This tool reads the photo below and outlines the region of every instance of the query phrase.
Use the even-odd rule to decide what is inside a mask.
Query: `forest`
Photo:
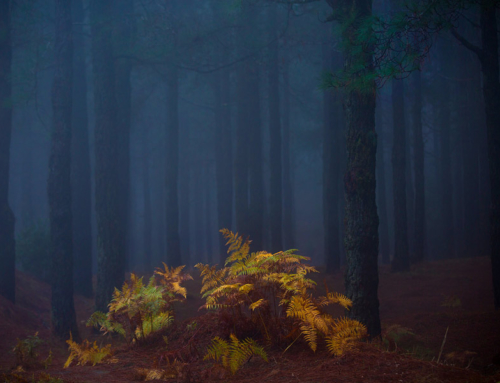
[[[0,0],[0,383],[131,382],[144,381],[191,382],[485,382],[500,383],[500,0]]]

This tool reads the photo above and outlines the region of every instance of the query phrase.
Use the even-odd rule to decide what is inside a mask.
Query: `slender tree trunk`
[[[127,238],[129,238],[130,208],[130,142],[131,120],[131,78],[132,64],[131,60],[123,57],[127,55],[132,48],[134,25],[133,15],[134,9],[133,4],[133,0],[114,0],[114,8],[116,16],[115,36],[114,40],[115,44],[114,50],[115,54],[121,57],[115,61],[115,85],[117,109],[117,122],[119,131],[118,136],[118,153],[120,166],[118,175],[120,188],[118,197],[120,218],[118,222],[120,226],[120,230],[123,234],[121,248],[125,255],[126,263],[125,269],[130,271],[131,256],[127,244]]]
[[[169,266],[179,266],[182,262],[180,246],[179,227],[179,201],[178,197],[179,161],[179,119],[178,102],[179,94],[178,71],[176,66],[170,65],[167,80],[167,117],[166,140],[166,235],[167,257]]]
[[[203,185],[203,196],[204,204],[205,230],[206,241],[207,263],[212,264],[214,256],[213,252],[213,248],[212,235],[214,235],[215,230],[212,224],[211,207],[211,195],[210,191],[211,187],[211,172],[210,165],[208,161],[206,161],[205,174],[205,181]]]
[[[249,163],[248,159],[249,147],[249,116],[247,103],[248,101],[247,94],[248,96],[249,79],[247,74],[250,63],[246,61],[238,66],[236,75],[237,79],[237,109],[236,144],[234,160],[234,187],[235,209],[236,229],[240,235],[248,236],[249,227],[248,182]],[[240,48],[244,45],[245,41],[243,37],[243,33],[239,33],[239,42]],[[240,17],[242,22],[245,22],[245,18],[246,12],[242,9]]]
[[[487,131],[488,135],[488,153],[490,173],[491,207],[490,213],[491,231],[490,230],[491,242],[491,254],[494,300],[495,308],[500,310],[500,128],[500,92],[498,46],[498,30],[495,9],[493,3],[484,0],[481,4],[481,30],[482,52],[481,56],[483,79],[483,91],[485,106]]]
[[[451,50],[446,42],[441,45],[442,63],[440,74],[441,78],[439,82],[443,103],[439,109],[440,151],[441,155],[440,159],[441,165],[440,184],[441,210],[443,233],[442,244],[443,242],[443,253],[441,256],[445,258],[455,258],[454,222],[453,205],[453,192],[451,162],[451,112],[450,108],[451,94],[449,81],[446,77],[450,67],[450,60]]]
[[[190,200],[191,197],[190,182],[192,174],[191,169],[192,159],[190,137],[190,128],[187,123],[180,132],[179,140],[180,146],[179,159],[180,163],[179,168],[181,176],[179,178],[179,229],[181,252],[184,264],[188,264],[187,259],[189,257],[191,245],[190,240],[190,222],[192,222],[190,216],[191,207]]]
[[[293,189],[291,163],[291,157],[290,118],[290,105],[289,82],[289,63],[288,61],[283,64],[283,122],[282,120],[283,128],[283,201],[283,231],[284,249],[294,249],[294,216]]]
[[[97,219],[98,246],[96,308],[101,311],[107,311],[107,305],[111,299],[114,288],[122,285],[124,277],[124,263],[125,259],[122,247],[123,237],[122,227],[118,222],[121,218],[119,199],[119,158],[118,154],[119,136],[120,131],[117,125],[113,54],[111,31],[109,24],[112,17],[111,0],[90,0],[90,9],[92,32],[92,53],[94,80],[95,130],[95,144],[96,162],[95,175],[96,179],[95,186],[96,213]]]
[[[324,248],[327,273],[332,273],[340,270],[340,256],[339,251],[340,245],[339,217],[339,147],[337,138],[338,120],[337,95],[338,91],[330,89],[323,92],[323,213],[324,235]],[[333,50],[330,32],[328,43],[323,44],[323,65],[325,71],[333,71],[338,69],[334,67]]]
[[[85,58],[83,25],[84,17],[83,0],[72,0],[74,48],[73,61],[73,89],[72,96],[73,100],[72,117],[72,167],[71,171],[72,193],[73,233],[74,282],[75,292],[88,297],[92,297],[92,239],[91,216],[92,209],[91,202],[91,179],[87,99],[87,82]]]
[[[425,257],[425,245],[426,237],[425,232],[426,228],[425,185],[425,177],[424,146],[422,126],[422,96],[421,71],[416,71],[413,78],[414,88],[413,86],[414,98],[414,104],[412,112],[414,135],[414,163],[415,185],[415,222],[414,245],[414,258],[415,262],[419,263],[423,261]]]
[[[51,137],[51,150],[49,166],[48,189],[52,260],[51,277],[51,311],[52,325],[55,335],[63,339],[68,339],[71,333],[75,339],[79,339],[73,296],[73,265],[72,242],[71,187],[71,142],[73,51],[71,8],[71,0],[55,0],[55,71],[52,90],[53,126]]]
[[[216,106],[215,117],[215,150],[217,202],[218,229],[226,228],[231,230],[232,222],[233,179],[232,150],[232,139],[230,105],[229,72],[225,71],[219,71],[214,82],[214,89]],[[225,241],[222,235],[218,235],[220,251],[223,252],[225,248]]]
[[[144,252],[144,264],[143,262],[144,271],[151,272],[153,267],[152,260],[152,210],[151,201],[150,178],[150,171],[149,140],[148,127],[144,126],[142,149],[142,175],[143,187],[144,209],[144,225],[143,230]]]
[[[12,126],[12,102],[11,67],[12,63],[11,20],[11,2],[5,0],[0,2],[0,265],[0,294],[15,303],[15,242],[14,231],[15,219],[9,204],[8,198],[9,182],[10,150]]]
[[[254,61],[247,74],[249,78],[249,85],[247,97],[248,101],[249,129],[249,140],[247,144],[251,154],[248,156],[249,182],[249,220],[250,226],[248,232],[252,241],[252,250],[259,251],[263,249],[263,235],[264,213],[265,206],[264,201],[264,181],[263,177],[262,136],[261,110],[260,101],[260,72],[258,67],[258,63]]]
[[[392,87],[393,121],[394,133],[392,158],[393,174],[394,212],[395,239],[394,256],[391,266],[393,272],[404,272],[409,271],[410,267],[408,244],[407,219],[406,186],[406,144],[404,102],[404,84],[402,80],[393,80]]]
[[[269,108],[270,152],[269,156],[270,164],[270,203],[269,207],[270,218],[271,252],[277,252],[283,249],[282,227],[283,201],[282,168],[282,142],[281,121],[280,104],[278,52],[277,29],[277,4],[271,4],[268,10],[268,30],[269,38],[272,42],[269,48],[269,67],[268,71],[269,79]]]
[[[345,101],[345,111],[347,130],[347,167],[344,179],[346,202],[346,229],[345,241],[347,264],[345,278],[346,294],[353,303],[349,316],[365,324],[371,337],[379,337],[381,330],[379,312],[378,287],[378,219],[376,203],[376,184],[375,177],[377,136],[375,130],[375,107],[376,95],[374,81],[359,78],[373,72],[372,49],[369,45],[362,49],[345,49],[345,68],[348,73],[353,73],[353,68],[365,68],[353,74],[354,84],[358,79],[361,83],[361,89],[351,86],[346,90]],[[348,47],[351,43],[364,44],[357,40],[360,26],[372,15],[372,0],[360,0],[358,1],[348,1],[343,11],[345,16],[349,15],[351,19],[344,29],[342,37],[344,45]]]
[[[382,110],[377,110],[376,115],[376,127],[378,136],[377,149],[377,166],[376,170],[377,176],[377,200],[378,212],[380,219],[379,231],[380,241],[379,252],[381,256],[382,263],[386,265],[390,263],[390,246],[388,222],[386,185],[385,158],[384,146],[385,146],[384,132],[382,122]],[[377,109],[381,109],[380,103]]]
[[[405,145],[406,149],[405,162],[405,174],[407,211],[407,230],[408,246],[409,262],[413,258],[414,248],[414,235],[415,229],[414,225],[415,219],[415,213],[414,209],[415,195],[412,170],[412,165],[414,161],[412,158],[412,138],[410,132],[410,128],[405,118]],[[406,117],[409,117],[406,113]]]

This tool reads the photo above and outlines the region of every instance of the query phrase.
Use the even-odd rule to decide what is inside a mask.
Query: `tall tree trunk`
[[[124,277],[124,267],[123,236],[122,227],[118,222],[121,218],[119,199],[119,170],[120,166],[118,153],[119,137],[120,130],[117,125],[116,108],[115,79],[111,33],[109,26],[112,15],[111,0],[90,0],[90,6],[92,41],[92,56],[94,84],[95,126],[95,152],[96,156],[95,167],[95,191],[98,244],[96,308],[101,311],[106,311],[114,289],[122,285]]]
[[[206,241],[207,263],[212,264],[214,259],[212,236],[216,233],[212,224],[211,207],[212,202],[211,197],[210,188],[211,190],[211,174],[210,164],[208,160],[205,163],[205,175],[203,185],[203,200],[204,204],[203,208],[205,221],[205,231]]]
[[[327,273],[332,273],[340,270],[340,256],[339,252],[340,246],[339,217],[339,146],[337,130],[338,130],[338,114],[339,112],[337,96],[338,91],[330,89],[323,92],[323,213],[324,235],[324,248]],[[323,44],[323,61],[324,71],[332,71],[339,69],[334,67],[334,62],[333,43],[331,33],[328,33],[328,42]]]
[[[149,141],[148,126],[143,126],[142,159],[142,175],[143,187],[144,209],[144,225],[143,230],[144,252],[143,264],[145,272],[151,272],[153,264],[152,263],[152,210],[151,201],[150,178],[150,170]]]
[[[247,236],[249,229],[248,181],[249,163],[249,120],[250,116],[248,112],[247,99],[249,83],[248,73],[249,61],[245,61],[238,66],[236,75],[237,79],[237,109],[236,144],[234,160],[234,187],[235,209],[236,229],[240,235]],[[241,22],[245,24],[246,20],[245,4],[243,5],[240,15]],[[243,33],[239,33],[238,44],[241,50],[245,43]]]
[[[120,165],[118,174],[120,187],[118,196],[119,210],[121,217],[118,223],[123,234],[121,247],[124,251],[126,262],[126,270],[130,270],[131,255],[128,250],[127,241],[129,229],[130,217],[130,142],[131,120],[131,79],[132,63],[130,59],[122,57],[127,56],[132,48],[134,27],[133,12],[134,14],[133,0],[114,0],[114,8],[116,16],[115,36],[114,40],[115,44],[114,54],[120,57],[115,62],[115,84],[117,111],[117,122],[119,131],[118,138],[118,157]]]
[[[179,116],[178,103],[179,95],[178,72],[176,65],[170,65],[167,77],[167,116],[166,139],[166,235],[167,257],[169,266],[179,266],[182,262],[180,245],[179,228],[179,201],[178,197],[179,163]]]
[[[408,124],[407,117],[411,117],[405,114],[405,145],[406,149],[405,162],[405,174],[407,211],[407,231],[408,247],[409,261],[411,262],[414,250],[414,233],[415,229],[414,225],[415,217],[414,204],[415,200],[414,181],[413,183],[412,165],[414,161],[412,158],[412,140]]]
[[[365,41],[359,41],[359,29],[372,16],[372,0],[349,1],[342,10],[344,18],[349,20],[342,34],[343,45],[345,46],[345,71],[351,75],[354,85],[359,81],[361,86],[356,89],[352,85],[346,90],[345,101],[345,112],[347,131],[347,167],[344,179],[346,203],[346,229],[345,240],[347,267],[345,277],[346,295],[354,302],[348,316],[365,324],[371,337],[379,337],[381,330],[379,312],[378,287],[378,219],[376,203],[376,184],[375,177],[377,136],[375,130],[375,103],[376,99],[375,84],[372,80],[363,79],[359,76],[371,75],[373,70],[372,49]],[[364,49],[348,49],[353,44],[362,44]],[[354,68],[364,68],[354,72]]]
[[[453,258],[455,254],[454,234],[453,191],[451,163],[451,112],[450,108],[451,100],[451,95],[450,82],[446,77],[450,70],[450,60],[451,50],[447,41],[443,41],[440,47],[441,65],[439,71],[439,79],[438,84],[441,97],[441,104],[438,113],[438,118],[440,161],[439,187],[441,218],[440,222],[442,229],[442,248],[440,258]]]
[[[260,102],[260,71],[256,59],[251,65],[247,74],[249,78],[248,91],[247,100],[248,98],[249,132],[249,140],[247,143],[249,150],[248,161],[249,179],[248,183],[249,189],[249,228],[248,233],[252,242],[252,250],[259,251],[263,249],[263,234],[264,212],[265,207],[264,196],[263,162],[262,149],[263,144],[262,139],[261,107]]]
[[[379,103],[376,113],[376,127],[378,136],[376,177],[377,183],[377,200],[378,212],[380,219],[379,231],[380,241],[379,252],[381,256],[382,263],[386,265],[390,263],[390,246],[388,220],[387,207],[386,178],[384,145],[385,147],[384,131],[382,121],[382,113],[381,106]]]
[[[485,106],[487,131],[488,135],[488,153],[490,172],[491,206],[490,217],[491,227],[490,231],[491,241],[491,257],[495,308],[500,310],[500,128],[500,92],[498,46],[498,37],[497,22],[495,10],[493,3],[484,0],[481,4],[481,30],[482,52],[480,59],[482,63],[483,83],[483,91]]]
[[[414,163],[415,185],[415,216],[414,249],[414,261],[418,263],[422,262],[425,257],[425,245],[426,237],[425,232],[426,226],[425,187],[424,146],[422,126],[422,95],[421,72],[417,70],[413,76],[413,83],[414,103],[412,112],[414,141]]]
[[[283,202],[282,167],[282,140],[281,123],[280,102],[278,52],[277,27],[278,18],[277,15],[277,4],[271,4],[268,9],[268,32],[271,43],[269,47],[269,67],[268,71],[269,79],[269,122],[270,150],[269,154],[270,168],[270,200],[269,210],[270,216],[271,252],[277,252],[283,250],[282,226]]]
[[[71,333],[75,339],[79,338],[73,299],[73,265],[72,242],[71,187],[71,141],[73,50],[71,9],[71,0],[55,0],[55,71],[52,90],[53,126],[51,137],[51,151],[49,165],[48,190],[52,262],[51,273],[51,311],[52,325],[55,335],[63,339],[68,339]]]
[[[218,229],[226,228],[231,230],[232,222],[233,184],[232,143],[231,118],[230,103],[230,85],[229,72],[225,71],[219,71],[216,76],[216,80],[214,83],[214,89],[216,106],[215,115],[215,166],[216,176]],[[225,241],[222,235],[218,235],[221,254],[225,248]]]
[[[394,79],[392,83],[393,124],[393,150],[392,155],[393,177],[394,209],[394,221],[395,239],[394,256],[391,266],[393,272],[405,272],[410,270],[410,264],[408,246],[407,217],[406,188],[406,135],[404,101],[404,85],[403,80],[398,80]]]
[[[9,182],[10,150],[12,126],[12,102],[11,67],[12,63],[11,20],[11,2],[5,0],[0,2],[0,263],[2,266],[0,269],[0,294],[15,303],[15,244],[14,229],[15,219],[9,204],[8,198]]]
[[[284,249],[294,249],[294,216],[293,189],[291,163],[291,156],[290,117],[290,104],[289,81],[289,67],[290,63],[286,61],[283,66],[283,122],[282,120],[283,128],[283,170],[283,231]]]
[[[75,292],[88,297],[92,297],[92,239],[91,216],[92,209],[91,202],[91,177],[88,120],[87,99],[87,82],[84,43],[84,33],[83,29],[84,15],[83,0],[72,0],[74,53],[73,58],[73,88],[72,97],[73,101],[72,116],[72,167],[71,171],[72,193],[73,235],[74,281]]]

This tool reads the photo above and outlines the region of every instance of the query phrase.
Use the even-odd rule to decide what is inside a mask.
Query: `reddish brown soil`
[[[46,343],[40,349],[40,358],[45,358],[50,348],[54,355],[53,364],[46,370],[36,368],[18,375],[26,377],[38,376],[42,371],[67,382],[131,382],[140,380],[138,368],[169,368],[166,360],[181,359],[187,363],[178,378],[167,381],[283,382],[418,382],[427,383],[450,382],[488,382],[495,383],[500,381],[500,312],[493,309],[490,263],[487,258],[434,262],[415,267],[410,274],[391,274],[385,266],[380,268],[380,309],[385,341],[362,345],[341,357],[330,357],[321,346],[315,354],[298,342],[283,355],[282,349],[268,349],[269,363],[254,358],[234,376],[230,376],[201,359],[210,339],[218,333],[218,319],[214,314],[205,315],[197,309],[203,304],[198,294],[200,280],[188,281],[187,287],[190,294],[187,301],[177,308],[178,321],[168,332],[169,343],[168,352],[160,334],[144,344],[129,346],[112,339],[94,334],[83,325],[92,311],[92,301],[76,296],[77,314],[83,337],[100,340],[104,343],[113,342],[115,348],[114,363],[105,363],[95,366],[74,366],[67,369],[61,368],[68,354],[65,342],[50,337],[50,287],[22,273],[18,273],[17,305],[12,305],[0,296],[0,383],[3,373],[10,373],[15,366],[15,358],[11,351],[18,338],[22,339],[37,332]],[[323,280],[331,290],[342,292],[342,273],[332,276],[317,275],[318,290],[323,290]],[[194,319],[198,322],[196,330],[185,327]],[[440,363],[436,363],[447,330]]]

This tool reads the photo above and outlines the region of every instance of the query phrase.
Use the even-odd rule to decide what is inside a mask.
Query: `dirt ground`
[[[188,299],[178,307],[176,323],[168,330],[169,345],[167,350],[160,334],[146,343],[128,346],[115,339],[96,334],[84,326],[92,311],[93,301],[76,296],[77,316],[82,337],[104,343],[113,343],[114,355],[110,362],[93,366],[73,366],[66,369],[61,368],[69,354],[65,342],[50,337],[50,287],[21,272],[17,274],[17,302],[15,306],[0,297],[0,381],[42,381],[40,374],[49,374],[69,382],[133,382],[142,380],[140,369],[178,369],[177,377],[166,381],[201,382],[215,381],[226,382],[295,382],[306,383],[337,382],[415,382],[428,383],[451,382],[500,382],[500,311],[493,310],[493,303],[490,262],[487,257],[425,263],[415,267],[407,274],[392,274],[387,267],[381,266],[379,293],[383,340],[364,344],[340,357],[330,357],[322,346],[314,353],[298,342],[285,353],[280,349],[268,349],[269,363],[258,358],[252,359],[233,377],[202,360],[203,352],[217,328],[217,316],[198,310],[203,302],[199,296],[200,282],[198,278],[187,283]],[[18,340],[37,333],[45,342],[39,349],[40,359],[44,359],[51,349],[54,361],[46,370],[41,367],[15,373],[16,363],[12,349]],[[343,292],[343,273],[331,276],[317,275],[319,294],[325,281],[331,291]],[[169,364],[175,358],[186,363],[176,366]]]

